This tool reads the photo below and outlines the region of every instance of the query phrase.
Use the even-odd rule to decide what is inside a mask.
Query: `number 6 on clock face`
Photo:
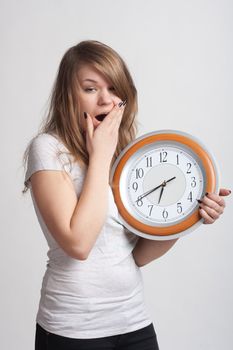
[[[149,239],[173,239],[190,232],[202,222],[198,212],[199,205],[197,201],[207,192],[216,192],[218,185],[218,173],[216,163],[209,151],[194,137],[182,132],[170,130],[162,130],[144,135],[134,141],[123,150],[114,164],[111,176],[113,193],[120,215],[125,226],[132,232]]]

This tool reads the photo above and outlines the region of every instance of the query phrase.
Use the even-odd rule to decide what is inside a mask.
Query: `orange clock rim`
[[[120,214],[125,221],[132,227],[139,231],[150,235],[161,236],[174,235],[188,229],[198,222],[201,218],[197,210],[183,221],[177,224],[164,227],[156,226],[153,227],[143,223],[134,218],[126,209],[121,199],[119,185],[121,174],[126,163],[131,156],[139,149],[154,142],[163,141],[174,141],[187,146],[193,150],[201,160],[206,174],[206,185],[205,192],[214,192],[217,184],[215,168],[211,158],[207,151],[202,148],[197,142],[184,135],[169,133],[164,133],[162,134],[157,134],[148,136],[140,140],[131,146],[125,153],[119,161],[114,172],[112,183],[112,188],[115,200]]]

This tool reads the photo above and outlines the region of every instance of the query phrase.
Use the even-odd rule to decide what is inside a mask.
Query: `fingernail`
[[[123,104],[123,103],[122,100],[118,105],[120,108]]]
[[[198,203],[202,203],[202,201],[198,199],[197,198]]]
[[[84,118],[87,119],[87,114],[88,113],[84,112]]]

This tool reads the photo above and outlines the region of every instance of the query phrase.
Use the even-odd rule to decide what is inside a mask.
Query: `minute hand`
[[[175,176],[171,178],[168,180],[164,182],[167,183],[171,181],[176,178]]]
[[[140,198],[140,200],[151,193],[163,186],[163,184],[160,185],[154,188],[153,189],[146,192],[142,195],[138,197],[138,201]]]
[[[139,196],[137,200],[141,199],[140,200],[151,193],[163,186],[164,186],[164,182],[166,186],[166,183],[171,181],[177,177],[173,177],[168,180],[163,182],[163,183],[156,187],[144,193],[143,195]]]

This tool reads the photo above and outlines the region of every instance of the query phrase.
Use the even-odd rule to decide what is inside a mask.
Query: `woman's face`
[[[111,83],[107,81],[105,77],[92,66],[87,64],[82,66],[78,71],[78,80],[80,86],[78,90],[78,99],[82,116],[83,116],[83,112],[87,112],[91,117],[93,121],[94,129],[98,126],[104,118],[112,109],[114,105],[118,104],[121,100],[117,95],[116,97],[115,91]],[[85,129],[86,123],[83,123],[82,127]],[[84,116],[83,119],[84,122]]]

